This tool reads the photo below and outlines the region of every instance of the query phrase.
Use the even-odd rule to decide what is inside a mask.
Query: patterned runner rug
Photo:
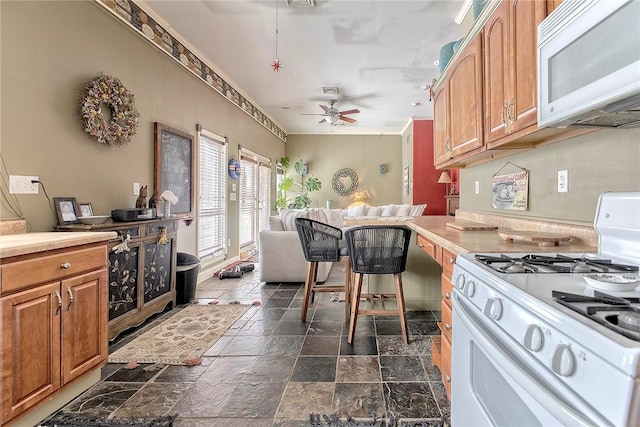
[[[108,362],[113,363],[127,363],[133,361],[140,363],[150,363],[180,365],[192,364],[190,361],[203,355],[235,321],[243,315],[251,306],[238,304],[220,305],[199,305],[193,304],[178,310],[160,323],[109,355]]]

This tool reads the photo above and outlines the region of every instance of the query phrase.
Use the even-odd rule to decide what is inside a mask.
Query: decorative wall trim
[[[212,65],[200,55],[193,54],[193,49],[186,48],[184,43],[179,40],[180,36],[173,33],[151,16],[152,12],[146,10],[134,0],[94,0],[102,7],[171,58],[200,79],[206,84],[266,128],[281,140],[286,142],[286,133],[255,105],[217,73],[213,69]]]

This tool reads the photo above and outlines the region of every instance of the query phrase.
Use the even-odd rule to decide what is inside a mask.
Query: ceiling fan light
[[[338,117],[334,115],[328,115],[326,118],[326,119],[330,124],[334,124],[338,121]]]

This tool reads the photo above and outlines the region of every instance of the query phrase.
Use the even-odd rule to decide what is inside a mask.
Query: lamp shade
[[[437,182],[443,184],[441,183],[447,184],[452,183],[452,180],[450,176],[447,171],[443,171],[445,172],[442,172]]]

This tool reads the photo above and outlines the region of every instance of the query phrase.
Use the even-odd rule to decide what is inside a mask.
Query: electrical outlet
[[[39,177],[35,176],[26,176],[10,175],[9,178],[10,184],[9,189],[11,194],[39,194],[39,187],[38,183],[32,183],[32,181],[37,181]]]
[[[568,192],[568,170],[560,170],[561,171],[558,171],[557,192]]]
[[[480,190],[480,186],[479,181],[475,181],[475,194],[479,194]]]
[[[140,183],[133,182],[133,195],[135,196],[139,196],[140,192]]]

